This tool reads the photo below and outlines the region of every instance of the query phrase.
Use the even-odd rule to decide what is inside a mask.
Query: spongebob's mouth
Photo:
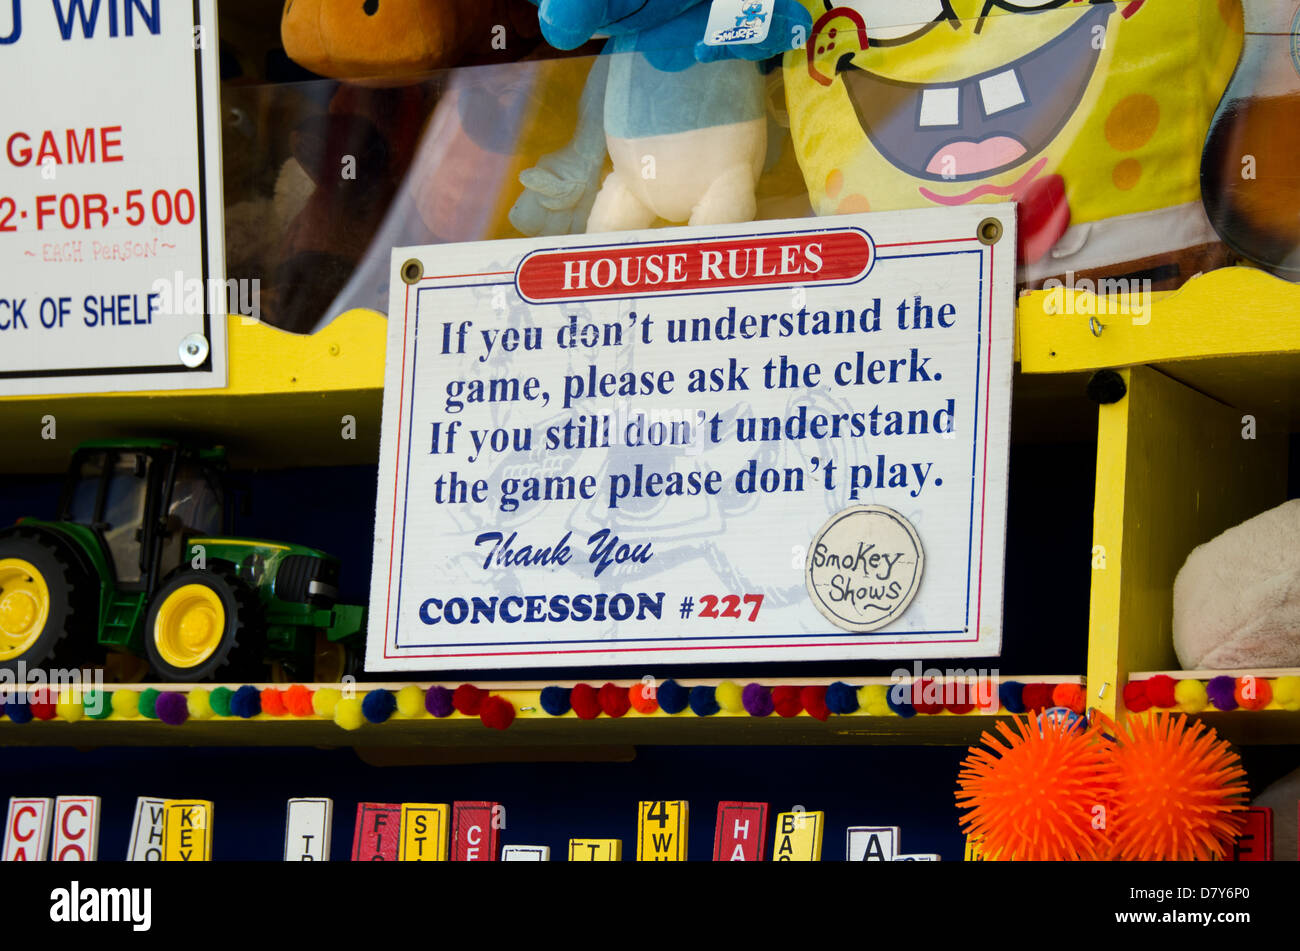
[[[1044,149],[1072,116],[1095,70],[1102,45],[1094,40],[1116,6],[1100,2],[1059,35],[1019,59],[955,83],[907,83],[889,79],[862,70],[845,57],[839,68],[860,125],[878,151],[897,167],[918,178],[939,181],[964,181],[987,177],[1017,166]]]

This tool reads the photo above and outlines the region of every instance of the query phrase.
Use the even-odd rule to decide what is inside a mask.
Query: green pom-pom
[[[744,712],[743,695],[743,688],[734,682],[728,680],[719,683],[715,689],[714,699],[718,706],[724,711],[731,713],[737,713]]]
[[[209,691],[202,689],[192,689],[187,695],[187,706],[190,717],[194,719],[206,719],[211,717],[213,713]]]
[[[1205,709],[1208,703],[1208,697],[1205,684],[1198,679],[1184,679],[1177,682],[1174,692],[1180,711],[1188,713],[1197,713]]]
[[[157,719],[156,704],[160,691],[153,688],[147,688],[140,692],[138,699],[138,709],[141,716],[153,719]]]
[[[92,719],[106,719],[114,712],[112,692],[103,690],[91,690],[84,695],[83,705],[85,714]]]
[[[365,722],[362,707],[362,699],[355,698],[341,698],[334,704],[333,717],[336,724],[346,730],[356,730]]]
[[[112,693],[111,700],[112,710],[117,716],[129,718],[139,716],[138,702],[139,694],[132,690],[119,690]]]
[[[425,714],[425,693],[418,686],[409,685],[397,691],[396,698],[397,712],[404,717],[417,717]]]
[[[213,689],[209,695],[209,705],[214,714],[221,717],[227,717],[231,715],[230,706],[233,693],[228,687],[220,686]]]

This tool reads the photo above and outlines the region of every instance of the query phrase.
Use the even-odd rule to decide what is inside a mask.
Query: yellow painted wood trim
[[[1022,372],[1032,373],[1064,372],[1219,356],[1300,352],[1300,286],[1253,268],[1229,266],[1195,277],[1176,292],[1156,292],[1147,301],[1107,287],[1107,294],[1090,293],[1086,290],[1034,291],[1019,297],[1017,318]],[[1097,336],[1090,326],[1090,316],[1104,327]]]

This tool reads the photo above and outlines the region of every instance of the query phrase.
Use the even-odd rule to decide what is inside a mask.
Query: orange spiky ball
[[[1111,793],[1107,779],[1106,750],[1096,727],[1084,727],[1082,720],[1038,716],[1034,712],[1015,718],[1016,733],[1004,721],[996,724],[1002,740],[985,731],[980,738],[984,748],[972,746],[959,774],[958,807],[967,810],[961,821],[962,831],[978,842],[985,857],[994,860],[1065,860],[1102,858],[1109,852],[1104,832],[1095,827],[1099,806],[1106,809]]]
[[[1124,860],[1204,860],[1225,858],[1241,830],[1248,789],[1239,756],[1204,722],[1157,712],[1144,717],[1129,716],[1117,732],[1107,775],[1115,790],[1114,805],[1108,820],[1113,858]]]

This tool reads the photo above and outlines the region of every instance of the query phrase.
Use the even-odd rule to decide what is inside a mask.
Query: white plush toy
[[[1245,668],[1300,666],[1300,498],[1255,516],[1194,549],[1179,572],[1174,585],[1173,641],[1182,668],[1228,670]]]

